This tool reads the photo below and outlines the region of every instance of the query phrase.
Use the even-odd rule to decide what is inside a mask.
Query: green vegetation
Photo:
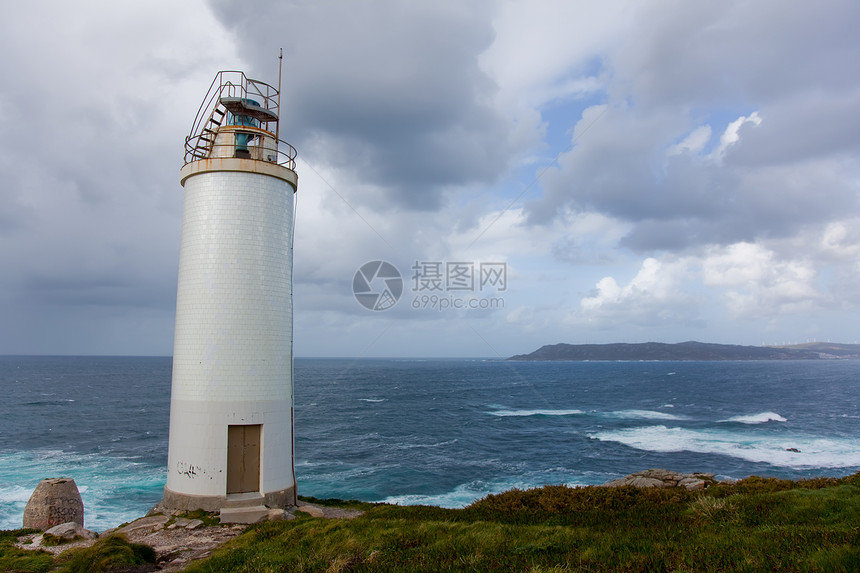
[[[305,502],[314,504],[320,506],[329,506],[347,509],[354,509],[364,511],[383,504],[365,502],[357,500],[345,500],[333,498],[326,498],[322,499],[308,496],[298,496],[298,500]]]
[[[257,525],[219,549],[211,558],[191,565],[187,572],[344,571],[395,571],[668,572],[745,572],[749,571],[852,572],[860,570],[860,473],[847,478],[792,481],[752,477],[732,485],[717,485],[701,493],[677,489],[651,489],[554,486],[489,496],[460,511],[424,506],[365,505],[366,514],[353,520],[328,520],[304,517],[288,522],[270,522]]]
[[[42,546],[48,547],[53,546],[58,546],[66,543],[70,543],[74,540],[59,536],[55,536],[48,533],[44,533],[42,540]],[[79,537],[74,539],[80,539]]]
[[[130,543],[124,538],[118,535],[113,535],[100,539],[90,547],[71,549],[57,556],[41,550],[26,550],[17,548],[13,545],[17,537],[34,532],[34,530],[16,530],[12,531],[0,531],[0,571],[20,572],[97,573],[111,571],[129,570],[136,566],[155,563],[156,559],[155,551],[151,547],[140,544]]]
[[[26,529],[6,531],[0,531],[0,571],[42,572],[51,570],[54,560],[52,554],[39,550],[26,550],[13,547],[17,537],[31,533],[36,533],[38,530]]]
[[[125,538],[119,535],[110,535],[97,541],[93,546],[70,550],[57,557],[57,562],[60,566],[58,571],[64,573],[100,573],[114,569],[121,570],[135,566],[156,562],[156,554],[154,549],[146,545],[128,542]]]
[[[599,572],[747,572],[770,571],[835,573],[860,571],[860,473],[848,477],[794,481],[752,477],[731,485],[717,484],[699,493],[677,488],[653,489],[554,486],[489,496],[460,511],[426,506],[401,506],[305,499],[314,503],[345,506],[365,510],[365,515],[351,520],[320,519],[300,514],[296,520],[260,523],[218,549],[210,558],[189,565],[186,572],[351,571],[462,571]],[[70,550],[56,558],[42,551],[26,551],[13,547],[14,539],[26,531],[0,532],[0,571],[127,571],[156,559],[150,547],[129,543],[116,535],[102,539],[90,548]]]
[[[220,520],[218,512],[207,512],[203,510],[196,510],[192,511],[187,511],[173,516],[168,520],[167,525],[175,524],[178,517],[190,520],[198,519],[202,521],[204,526],[213,526],[220,525]]]

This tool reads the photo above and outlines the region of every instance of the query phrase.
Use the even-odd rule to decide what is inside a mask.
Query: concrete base
[[[227,507],[255,506],[259,505],[268,508],[276,508],[287,509],[295,506],[296,498],[296,492],[295,487],[262,494],[258,492],[243,494],[235,494],[219,496],[204,496],[184,494],[172,491],[165,486],[163,499],[159,505],[165,508],[184,511],[193,511],[198,509],[209,512],[215,512]],[[241,503],[252,499],[252,503]]]
[[[249,524],[257,523],[268,519],[270,510],[266,506],[260,505],[254,506],[229,508],[231,507],[223,507],[220,511],[220,523]]]
[[[165,485],[164,492],[164,497],[162,501],[159,505],[169,509],[185,511],[193,511],[198,509],[209,512],[219,511],[226,500],[226,496],[204,496],[184,494],[179,493],[169,490]]]

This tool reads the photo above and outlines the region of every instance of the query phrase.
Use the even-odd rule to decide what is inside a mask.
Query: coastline
[[[477,519],[487,527],[496,527],[510,519],[503,517],[512,511],[514,530],[507,530],[509,536],[522,525],[522,534],[530,543],[541,542],[530,531],[531,522],[557,524],[539,534],[552,537],[570,517],[558,523],[554,515],[569,515],[587,521],[571,529],[571,533],[603,523],[594,534],[616,521],[615,513],[633,511],[643,521],[636,528],[651,531],[648,521],[655,519],[662,523],[659,512],[688,508],[684,514],[700,527],[719,526],[722,535],[727,531],[720,515],[733,515],[737,501],[729,505],[727,499],[741,499],[748,495],[757,508],[756,496],[770,496],[789,491],[825,491],[832,497],[860,488],[860,472],[846,478],[823,478],[797,481],[751,476],[737,482],[716,481],[712,474],[700,473],[687,474],[659,469],[638,471],[600,486],[569,487],[565,486],[546,486],[530,490],[516,490],[489,496],[464,510],[447,510],[425,506],[397,506],[382,504],[360,504],[360,509],[355,508],[356,503],[339,500],[301,501],[299,506],[256,524],[219,524],[214,514],[191,516],[172,515],[157,506],[147,515],[115,529],[103,532],[97,540],[78,541],[44,548],[54,554],[89,547],[120,533],[130,544],[143,544],[155,550],[152,564],[127,571],[182,571],[195,562],[211,557],[221,559],[207,566],[223,569],[224,559],[238,565],[251,558],[242,553],[236,558],[233,551],[217,553],[218,548],[245,533],[251,535],[240,545],[254,552],[267,552],[269,533],[256,537],[254,532],[288,532],[297,529],[312,535],[308,541],[327,547],[328,532],[350,530],[347,524],[320,527],[312,525],[315,518],[344,523],[373,511],[374,519],[370,535],[391,520],[404,526],[402,515],[411,515],[409,527],[438,527],[446,522],[446,538],[452,535],[450,527]],[[38,549],[33,542],[37,534],[19,536],[16,547],[20,549]],[[680,537],[678,549],[698,551],[690,529],[691,541]],[[729,527],[732,535],[742,535],[751,525]],[[823,501],[817,511],[826,511],[831,502]],[[797,515],[805,517],[811,508],[804,506]],[[295,528],[277,523],[296,520]],[[517,516],[522,512],[529,516],[524,522]],[[645,514],[634,509],[644,503]],[[358,527],[355,531],[368,531],[366,524]],[[852,500],[858,497],[856,493],[848,493]],[[365,552],[359,563],[369,558]],[[283,545],[283,551],[293,550]]]

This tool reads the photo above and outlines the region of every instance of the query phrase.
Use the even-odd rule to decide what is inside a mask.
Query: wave
[[[780,422],[787,422],[787,419],[775,412],[763,412],[758,414],[746,415],[742,415],[734,416],[725,420],[721,420],[721,422],[736,422],[746,424],[757,424],[766,423],[771,421]]]
[[[0,451],[0,502],[0,529],[15,529],[21,527],[24,509],[29,498],[39,481],[48,477],[69,477],[74,479],[84,503],[86,526],[94,531],[101,531],[142,516],[162,497],[166,474],[166,466],[145,464],[128,459],[101,455],[53,450],[34,450],[30,451]]]
[[[404,450],[420,448],[433,448],[451,445],[458,443],[458,439],[454,438],[454,439],[436,442],[427,444],[421,443],[406,443],[395,445],[393,449],[400,450]]]
[[[683,416],[671,414],[663,412],[648,410],[629,409],[627,410],[615,411],[604,414],[607,417],[613,418],[632,419],[661,420],[683,420],[688,418]]]
[[[399,505],[429,505],[452,509],[465,507],[477,500],[494,493],[500,493],[511,488],[502,486],[493,487],[481,481],[477,481],[457,486],[453,491],[434,494],[406,494],[389,496],[379,501],[383,503]]]
[[[663,412],[648,410],[628,409],[618,411],[606,412],[592,411],[590,414],[607,418],[620,419],[669,420],[684,420],[688,417]],[[488,413],[491,415],[502,417],[556,416],[563,416],[582,415],[588,413],[579,409],[499,409]]]
[[[6,503],[27,502],[32,494],[34,488],[27,488],[17,485],[13,485],[11,486],[0,486],[0,504]]]
[[[357,400],[372,403],[378,403],[383,402],[387,399],[380,399],[364,398],[360,398]]]
[[[558,484],[562,482],[539,480],[535,482],[514,478],[489,481],[475,480],[468,483],[458,485],[451,491],[432,494],[405,494],[388,496],[378,502],[399,505],[429,505],[452,509],[463,508],[489,495],[499,494],[514,489],[524,490],[552,483]],[[583,483],[577,483],[569,482],[568,485],[586,485]]]
[[[574,469],[567,467],[551,467],[530,470],[525,468],[516,473],[509,473],[513,468],[507,465],[504,473],[493,479],[487,480],[476,479],[456,486],[452,490],[436,493],[391,495],[378,500],[383,503],[403,505],[430,505],[447,508],[463,508],[489,495],[499,494],[513,489],[526,490],[551,485],[583,486],[603,484],[616,477],[614,474],[601,471]]]
[[[806,435],[756,435],[742,432],[703,429],[697,430],[658,425],[592,433],[590,437],[599,441],[620,443],[639,450],[664,453],[689,451],[697,453],[723,455],[758,463],[768,463],[775,466],[799,469],[810,468],[841,468],[860,467],[860,442],[854,439],[828,438]]]
[[[580,415],[585,413],[584,411],[576,409],[522,409],[518,410],[498,410],[489,412],[490,415],[502,417],[518,417],[541,416],[559,416]]]

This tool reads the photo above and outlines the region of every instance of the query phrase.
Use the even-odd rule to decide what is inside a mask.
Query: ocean
[[[860,471],[860,361],[696,362],[514,362],[474,359],[295,359],[295,459],[299,495],[459,507],[491,493],[550,484],[593,485],[648,468],[711,472],[719,478],[844,476]],[[49,477],[74,477],[84,500],[86,526],[98,532],[141,516],[160,499],[166,475],[171,359],[167,357],[1,357],[0,365],[0,529],[21,528],[24,507],[39,480]]]

